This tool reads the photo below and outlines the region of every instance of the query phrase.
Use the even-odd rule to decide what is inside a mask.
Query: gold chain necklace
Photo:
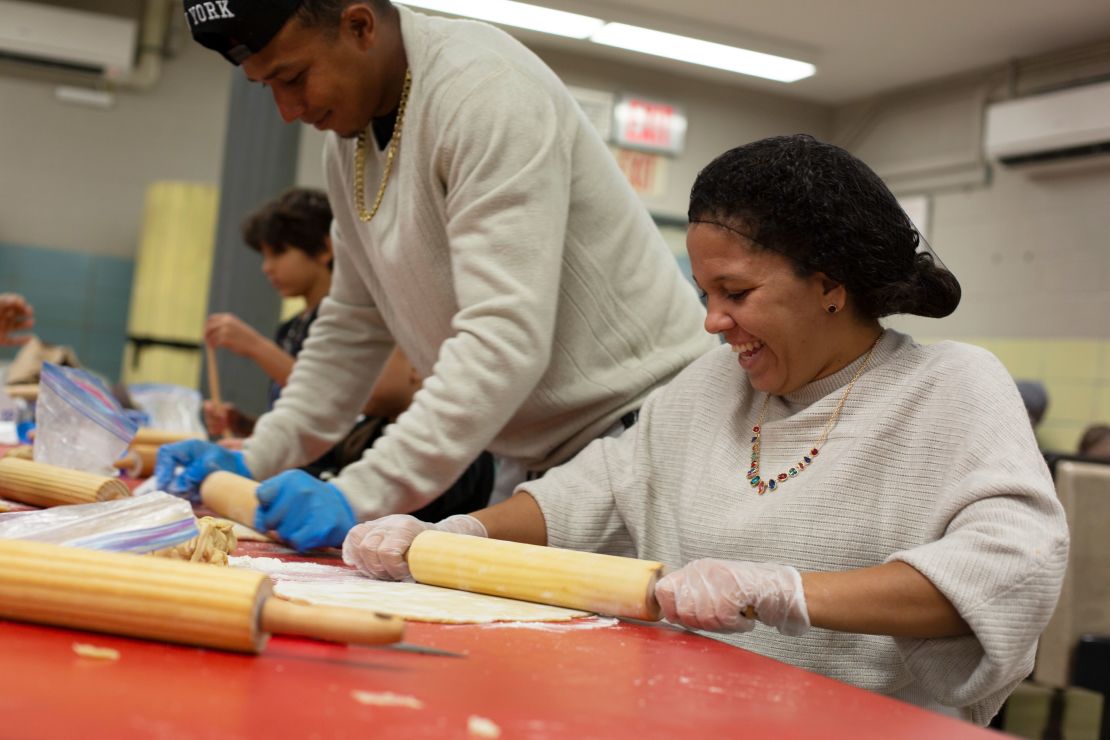
[[[880,334],[868,351],[861,366],[857,370],[846,387],[837,405],[825,425],[820,435],[807,455],[803,455],[801,460],[787,470],[765,480],[760,475],[761,428],[768,406],[771,394],[767,394],[755,426],[751,440],[751,466],[746,475],[750,486],[756,489],[758,494],[763,495],[767,490],[775,491],[779,485],[796,476],[814,461],[837,421],[848,396],[856,382],[868,366],[873,352],[882,334]]]
[[[368,212],[365,207],[365,190],[364,175],[368,133],[369,126],[358,134],[355,162],[354,194],[355,202],[360,221],[367,223],[373,219],[381,204],[402,134],[404,115],[412,81],[411,70],[406,70],[403,87],[381,181],[372,208]]]

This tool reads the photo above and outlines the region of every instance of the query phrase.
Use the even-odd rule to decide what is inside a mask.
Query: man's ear
[[[332,236],[324,236],[324,249],[316,254],[316,261],[323,265],[330,266],[335,258],[335,253],[332,249]]]
[[[378,23],[377,14],[369,4],[364,2],[356,2],[345,8],[341,15],[340,26],[341,31],[349,32],[358,44],[360,48],[365,49],[374,45]]]

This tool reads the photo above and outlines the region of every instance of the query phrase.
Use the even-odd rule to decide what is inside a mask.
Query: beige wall
[[[965,297],[956,312],[946,319],[899,318],[890,323],[917,336],[957,338],[983,346],[997,354],[1015,377],[1044,381],[1050,405],[1038,435],[1045,448],[1074,453],[1080,435],[1090,423],[1110,423],[1110,168],[1039,177],[1004,168],[993,168],[989,187],[933,195],[932,245],[961,281]]]
[[[115,107],[105,110],[60,103],[54,97],[55,85],[0,74],[0,242],[128,257],[135,256],[147,186],[154,180],[182,180],[214,184],[219,182],[229,92],[230,66],[218,57],[191,43],[164,65],[164,75],[150,93],[118,92]]]
[[[833,135],[873,166],[900,195],[925,194],[931,207],[927,230],[932,246],[961,282],[964,298],[954,315],[940,320],[896,316],[887,323],[927,342],[949,337],[981,345],[995,353],[1016,378],[1042,380],[1049,393],[1049,408],[1038,434],[1045,448],[1072,453],[1083,430],[1091,423],[1110,421],[1110,231],[1110,162],[1049,174],[1029,169],[1013,169],[984,162],[981,153],[983,107],[1005,93],[997,72],[987,72],[844,107],[837,111]]]

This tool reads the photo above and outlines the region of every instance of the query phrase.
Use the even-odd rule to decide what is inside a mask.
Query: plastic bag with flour
[[[109,476],[118,474],[112,463],[124,454],[137,430],[136,424],[126,416],[122,408],[100,380],[83,370],[44,362],[40,381],[39,396],[36,406],[36,431],[32,458],[37,462]]]

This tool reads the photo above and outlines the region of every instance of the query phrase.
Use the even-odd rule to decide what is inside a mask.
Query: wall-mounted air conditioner
[[[1010,166],[1072,162],[1110,154],[1110,81],[991,104],[987,109],[984,139],[985,152],[991,159]]]
[[[49,67],[91,73],[110,79],[126,76],[133,69],[136,47],[137,21],[133,19],[48,5],[41,2],[21,2],[14,0],[0,0],[0,58]]]

